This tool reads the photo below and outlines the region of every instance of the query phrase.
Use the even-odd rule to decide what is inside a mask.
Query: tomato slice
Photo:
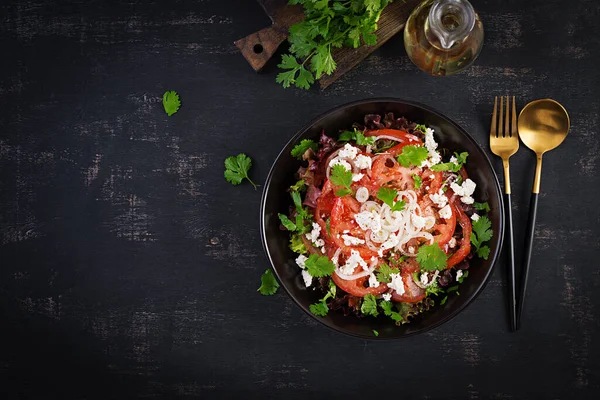
[[[339,288],[348,293],[355,296],[362,297],[366,296],[367,294],[378,295],[385,293],[388,289],[387,284],[381,283],[377,288],[369,287],[364,287],[369,277],[364,277],[353,280],[345,280],[341,278],[335,273],[333,273],[332,278],[334,282]]]
[[[401,272],[401,276],[403,280],[405,292],[401,295],[396,292],[397,291],[392,291],[392,300],[399,302],[403,302],[414,303],[420,301],[426,297],[426,291],[415,284],[412,278],[412,273],[406,271]]]
[[[441,172],[437,172],[427,169],[422,172],[421,176],[422,180],[421,191],[424,193],[434,194],[438,192],[442,185],[443,181],[443,176]],[[433,175],[433,178],[430,177]]]
[[[370,249],[365,245],[355,245],[349,246],[345,244],[342,235],[345,234],[362,239],[364,239],[366,232],[354,221],[354,215],[360,211],[360,204],[357,200],[350,196],[338,197],[334,200],[334,204],[331,213],[330,228],[331,238],[335,245],[341,249],[345,256],[349,256],[352,250],[358,251],[363,259],[368,262],[373,257],[377,257],[378,253]]]
[[[470,252],[471,248],[470,235],[471,237],[472,227],[470,218],[466,215],[460,206],[455,203],[460,200],[454,199],[451,204],[451,208],[453,208],[453,212],[457,214],[458,222],[462,229],[462,234],[463,236],[460,242],[460,245],[458,249],[453,255],[448,258],[447,263],[447,268],[450,268],[464,260]]]

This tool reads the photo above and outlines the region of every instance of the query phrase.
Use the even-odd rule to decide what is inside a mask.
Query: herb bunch
[[[343,46],[357,48],[363,43],[367,45],[375,45],[378,39],[374,33],[377,28],[377,23],[383,10],[393,0],[340,0],[336,1],[322,0],[289,0],[290,5],[299,4],[303,6],[306,16],[305,20],[290,27],[288,40],[290,44],[289,53],[282,56],[282,62],[277,66],[285,71],[278,74],[276,80],[286,88],[292,85],[301,88],[306,89],[324,74],[331,75],[336,68],[336,63],[332,55],[332,48],[339,48]]]

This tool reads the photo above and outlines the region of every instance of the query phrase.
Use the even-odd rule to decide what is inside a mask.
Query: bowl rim
[[[452,119],[436,109],[418,102],[392,97],[376,97],[357,100],[339,105],[324,112],[315,117],[311,121],[300,128],[286,143],[276,157],[271,166],[265,181],[261,197],[259,219],[261,242],[272,269],[287,294],[300,309],[322,325],[336,332],[342,333],[348,336],[365,340],[386,341],[398,340],[428,332],[450,321],[467,308],[480,294],[487,285],[490,277],[499,259],[504,243],[504,227],[505,211],[502,190],[495,170],[488,156],[484,150],[467,131]],[[397,336],[390,337],[368,336],[333,326],[312,314],[308,308],[301,304],[297,298],[291,293],[283,282],[268,249],[265,227],[265,209],[267,197],[276,165],[290,144],[294,143],[312,127],[331,114],[344,109],[369,103],[396,103],[420,108],[435,115],[451,124],[476,146],[483,157],[487,166],[492,173],[494,186],[496,187],[499,207],[499,244],[491,259],[489,268],[483,279],[471,297],[447,316],[439,321],[423,329]]]

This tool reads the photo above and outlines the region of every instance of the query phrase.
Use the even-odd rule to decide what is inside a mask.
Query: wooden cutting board
[[[294,24],[304,19],[303,7],[299,6],[287,6],[287,0],[257,0],[273,22],[272,26],[261,30],[234,42],[255,71],[260,71],[276,51],[283,41],[287,39],[289,27]],[[396,0],[385,8],[381,15],[376,33],[377,37],[377,44],[372,46],[364,46],[354,49],[345,47],[333,50],[333,56],[337,64],[337,68],[332,75],[325,75],[319,80],[320,86],[323,89],[329,86],[345,73],[349,71],[398,32],[402,30],[407,19],[411,12],[422,0]]]

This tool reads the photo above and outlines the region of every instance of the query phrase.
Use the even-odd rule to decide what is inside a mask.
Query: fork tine
[[[504,137],[505,135],[502,122],[504,111],[503,105],[503,101],[504,97],[500,95],[500,106],[498,118],[498,126],[499,132],[497,136],[498,137]]]
[[[497,96],[495,96],[494,101],[494,105],[492,117],[490,132],[490,137],[497,137],[497,132],[496,128],[497,122]]]
[[[517,118],[516,111],[516,105],[515,96],[513,96],[512,109],[512,136],[518,138]]]
[[[506,96],[506,106],[505,125],[504,134],[506,138],[510,137],[511,133],[510,128],[510,109],[509,96]]]

